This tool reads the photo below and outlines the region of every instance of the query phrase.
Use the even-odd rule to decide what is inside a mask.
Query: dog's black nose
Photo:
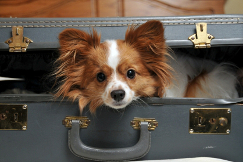
[[[115,90],[111,92],[111,96],[114,100],[118,102],[124,99],[125,95],[125,91],[123,90]]]

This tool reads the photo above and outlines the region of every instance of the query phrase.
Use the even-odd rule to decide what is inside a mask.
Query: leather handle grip
[[[133,146],[132,147],[122,148],[115,148],[111,149],[103,148],[97,148],[88,146],[83,143],[80,138],[80,131],[79,120],[72,120],[72,127],[70,131],[69,129],[68,135],[68,139],[69,147],[72,153],[77,156],[86,159],[98,161],[113,161],[128,160],[132,160],[140,158],[144,156],[149,152],[151,141],[151,135],[149,131],[148,130],[148,122],[141,122],[140,137],[139,141]]]

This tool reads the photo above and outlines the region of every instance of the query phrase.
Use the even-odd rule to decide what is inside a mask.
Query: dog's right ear
[[[72,29],[66,29],[59,34],[59,38],[60,48],[61,54],[64,54],[65,55],[73,53],[75,50],[75,54],[77,51],[77,54],[85,55],[86,51],[88,51],[92,48],[96,48],[100,43],[100,35],[98,35],[96,31],[93,28],[93,34],[89,34],[83,31],[76,29]]]
[[[80,109],[84,109],[83,108],[89,101],[87,98],[83,97],[82,91],[80,88],[80,77],[84,71],[84,67],[87,57],[90,53],[92,49],[96,48],[100,43],[100,37],[94,29],[93,34],[89,34],[83,31],[76,29],[66,29],[59,34],[60,51],[60,55],[57,59],[55,63],[56,67],[52,74],[56,79],[54,84],[60,84],[56,90],[55,96],[58,97],[62,96],[74,100],[78,99],[82,100],[82,104],[80,104]]]

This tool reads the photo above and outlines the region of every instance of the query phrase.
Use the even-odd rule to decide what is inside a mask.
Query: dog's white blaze
[[[117,41],[115,40],[108,40],[107,42],[106,40],[108,47],[109,51],[108,49],[107,65],[111,67],[113,70],[113,72],[111,76],[111,80],[109,82],[103,95],[102,96],[103,99],[105,104],[116,109],[123,108],[131,102],[134,98],[134,93],[126,83],[126,82],[123,81],[119,79],[119,74],[117,73],[117,69],[120,59],[120,54],[118,48]],[[121,89],[125,91],[125,96],[123,100],[118,103],[113,99],[111,97],[110,93],[114,90],[118,90]]]
[[[119,52],[117,48],[117,44],[116,40],[109,40],[107,41],[109,48],[109,53],[107,62],[110,67],[116,72],[116,69],[120,59],[119,54]]]

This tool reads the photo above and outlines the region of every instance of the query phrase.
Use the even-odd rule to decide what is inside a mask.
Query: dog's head
[[[55,75],[62,80],[55,96],[61,96],[68,97],[73,100],[78,99],[80,108],[81,111],[90,102],[90,111],[95,112],[96,108],[101,105],[104,104],[116,109],[124,108],[130,103],[140,97],[147,97],[158,96],[162,97],[164,88],[170,83],[171,74],[170,72],[170,68],[166,62],[167,51],[164,36],[164,31],[162,23],[158,21],[149,21],[137,28],[132,26],[126,30],[125,40],[109,40],[102,43],[100,41],[100,37],[94,29],[93,34],[89,34],[83,31],[75,29],[67,29],[60,33],[59,37],[60,43],[60,56],[57,61],[58,65]]]

